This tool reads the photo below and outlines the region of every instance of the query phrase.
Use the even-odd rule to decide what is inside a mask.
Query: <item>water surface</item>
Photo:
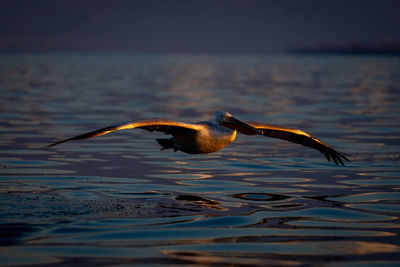
[[[1,55],[0,60],[0,256],[2,265],[48,265],[80,263],[84,265],[249,265],[318,265],[333,266],[400,265],[399,219],[400,213],[399,147],[400,125],[400,58],[381,57],[287,56],[155,56],[109,55]],[[165,136],[161,133],[149,133],[143,130],[126,130],[89,140],[67,143],[46,151],[39,149],[56,138],[64,138],[124,121],[160,117],[190,122],[214,119],[215,110],[225,110],[244,120],[252,120],[297,127],[321,139],[348,156],[353,161],[345,167],[337,167],[317,151],[287,142],[261,137],[239,136],[235,142],[217,153],[202,155],[188,155],[180,152],[160,151],[155,139]]]

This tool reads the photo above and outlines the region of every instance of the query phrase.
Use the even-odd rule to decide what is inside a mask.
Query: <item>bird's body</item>
[[[205,121],[191,124],[165,119],[155,119],[126,122],[114,125],[53,143],[44,148],[48,148],[69,141],[74,140],[87,139],[106,134],[118,130],[138,128],[144,129],[150,131],[158,131],[173,135],[170,139],[157,139],[157,141],[162,147],[162,149],[172,149],[190,154],[212,153],[220,150],[235,140],[237,132],[248,135],[262,135],[286,140],[316,149],[325,155],[328,160],[332,159],[336,164],[340,163],[344,165],[342,159],[350,161],[344,155],[330,147],[321,141],[302,131],[297,129],[256,122],[243,122],[234,118],[230,113],[217,111],[216,116],[216,123]]]
[[[172,147],[175,151],[179,150],[189,154],[212,153],[220,150],[235,140],[236,136],[236,131],[216,124],[211,122],[199,122],[194,125],[199,129],[188,134],[187,130],[177,130],[172,133],[173,138],[165,140],[170,140]],[[157,140],[163,140],[162,138]]]

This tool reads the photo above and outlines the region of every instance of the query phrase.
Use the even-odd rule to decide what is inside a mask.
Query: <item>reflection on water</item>
[[[399,58],[371,57],[191,56],[41,55],[2,55],[0,65],[0,239],[2,264],[59,264],[72,265],[78,261],[84,265],[168,264],[245,265],[379,265],[400,263],[399,139],[400,67]],[[317,152],[300,146],[261,137],[238,136],[236,141],[221,151],[207,155],[188,155],[180,152],[160,151],[155,139],[160,137],[160,133],[149,133],[141,130],[118,132],[90,140],[66,144],[45,152],[39,148],[52,141],[51,137],[62,138],[122,121],[156,117],[163,117],[190,122],[213,119],[215,110],[227,110],[243,120],[256,120],[301,128],[348,154],[352,161],[347,167],[336,167]]]

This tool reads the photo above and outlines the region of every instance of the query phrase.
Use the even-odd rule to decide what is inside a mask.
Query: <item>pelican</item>
[[[65,142],[74,140],[87,139],[107,134],[111,132],[119,130],[140,128],[151,132],[157,131],[172,135],[172,138],[167,138],[155,139],[162,146],[161,150],[168,149],[178,150],[189,154],[213,153],[220,150],[235,140],[237,132],[247,135],[261,135],[269,137],[282,139],[288,141],[310,147],[319,151],[330,161],[332,159],[336,165],[341,164],[344,166],[343,160],[351,161],[341,153],[335,150],[326,144],[301,130],[269,124],[251,121],[247,122],[240,121],[227,112],[216,111],[216,123],[205,121],[191,124],[160,118],[125,122],[96,130],[70,138],[58,141],[50,144],[43,148],[46,149]]]

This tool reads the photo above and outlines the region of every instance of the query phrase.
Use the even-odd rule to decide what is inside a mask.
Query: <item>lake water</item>
[[[7,265],[147,265],[220,265],[255,266],[259,265],[396,266],[400,264],[400,57],[296,56],[204,56],[55,55],[1,55],[0,63],[0,265]],[[154,139],[166,137],[162,133],[133,130],[121,131],[89,140],[66,143],[45,151],[40,148],[58,138],[65,138],[125,121],[160,117],[187,122],[214,120],[216,110],[226,110],[242,120],[252,120],[300,128],[346,154],[352,161],[344,167],[336,166],[317,151],[298,145],[270,138],[238,135],[237,141],[215,154],[191,155],[161,149]]]

